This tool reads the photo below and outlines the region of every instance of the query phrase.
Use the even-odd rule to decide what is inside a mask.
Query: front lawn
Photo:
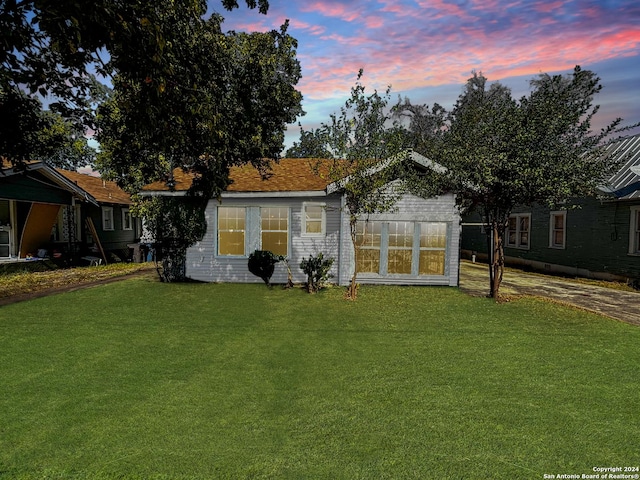
[[[342,300],[343,289],[331,289],[315,295],[258,285],[168,284],[137,278],[98,287],[0,307],[0,478],[94,479],[289,478],[542,479],[545,474],[593,474],[593,468],[640,465],[640,393],[640,329],[574,309],[529,299],[502,304],[467,296],[453,288],[362,287],[357,303]]]

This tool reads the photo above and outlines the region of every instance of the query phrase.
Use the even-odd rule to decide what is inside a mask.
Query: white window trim
[[[530,250],[531,240],[532,226],[531,217],[531,213],[517,213],[509,215],[509,219],[516,218],[516,229],[515,233],[516,241],[515,243],[509,243],[509,233],[510,231],[508,225],[505,231],[506,235],[505,236],[505,246],[509,248],[513,248],[523,250]],[[528,223],[529,227],[528,232],[528,243],[524,246],[520,244],[520,218],[528,218]]]
[[[567,211],[551,211],[549,217],[549,248],[556,249],[566,249],[567,229],[566,231]],[[562,226],[563,236],[563,241],[561,245],[555,244],[554,242],[554,238],[555,222],[554,217],[558,216],[562,216],[563,222]]]
[[[102,230],[105,231],[113,231],[115,227],[114,222],[113,207],[107,207],[103,206],[102,209]],[[106,226],[106,221],[105,221],[108,216],[110,218],[111,226],[109,227]]]
[[[285,209],[287,213],[286,217],[287,219],[287,228],[286,232],[287,236],[286,256],[288,257],[291,253],[291,211],[290,207],[281,206],[272,206],[268,206],[260,207],[259,213],[260,231],[260,249],[263,250],[263,232],[272,233],[281,233],[286,231],[284,230],[262,230],[262,215],[264,210],[271,209]]]
[[[223,258],[247,258],[247,229],[248,227],[247,222],[248,218],[247,217],[248,207],[242,206],[238,206],[227,205],[223,206],[218,206],[216,210],[216,256]],[[226,254],[220,253],[220,233],[219,220],[220,218],[219,211],[224,208],[238,208],[244,210],[245,217],[243,233],[244,239],[243,255]]]
[[[132,231],[133,229],[133,218],[130,213],[130,209],[122,209],[121,212],[122,226],[122,230],[125,231]],[[126,223],[127,225],[126,219],[127,213],[129,216],[129,225],[127,228]]]
[[[640,227],[638,220],[640,210],[640,206],[630,206],[630,217],[629,240],[629,249],[628,251],[629,255],[640,256],[640,240],[636,235]]]
[[[317,202],[304,202],[302,207],[301,222],[301,237],[322,237],[326,236],[326,204]],[[308,234],[306,230],[307,225],[306,218],[306,210],[308,206],[321,207],[322,211],[321,220],[321,232],[316,233],[312,232]]]

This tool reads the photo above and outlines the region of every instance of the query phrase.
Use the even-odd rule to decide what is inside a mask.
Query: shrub
[[[310,255],[308,259],[302,259],[300,266],[301,270],[307,275],[307,279],[306,288],[309,293],[315,293],[324,286],[324,284],[328,279],[334,277],[329,272],[334,262],[334,258],[329,258],[325,260],[322,253],[320,253],[315,257]]]
[[[274,272],[276,263],[281,260],[281,257],[274,254],[270,251],[255,250],[252,254],[249,255],[248,262],[248,268],[250,272],[263,280],[267,286],[270,286],[270,279]]]

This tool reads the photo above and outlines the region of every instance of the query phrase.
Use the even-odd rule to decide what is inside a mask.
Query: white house
[[[305,159],[282,159],[273,165],[269,176],[265,180],[253,166],[233,167],[230,172],[231,184],[218,200],[211,199],[206,207],[207,231],[202,240],[187,250],[186,276],[195,280],[211,282],[262,282],[248,271],[248,255],[257,250],[268,250],[288,257],[295,282],[303,282],[307,279],[298,267],[302,259],[319,253],[334,258],[333,280],[340,285],[348,285],[354,268],[354,251],[350,237],[349,216],[344,206],[343,194],[326,176],[318,173],[318,164],[326,166],[328,161]],[[426,199],[409,194],[403,195],[392,212],[367,216],[358,222],[359,262],[358,282],[364,284],[433,285],[458,286],[460,218],[452,193]],[[184,195],[191,185],[192,178],[178,169],[174,172],[175,187],[171,190],[162,182],[153,183],[143,189],[143,195]],[[417,168],[438,168],[431,161],[413,152],[407,161],[413,161]],[[272,283],[286,283],[287,269],[280,263],[271,279]]]

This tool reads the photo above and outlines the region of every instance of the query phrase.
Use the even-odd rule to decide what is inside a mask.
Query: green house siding
[[[14,175],[2,179],[0,191],[0,198],[10,200],[26,201],[30,202],[54,204],[63,204],[67,205],[71,204],[72,194],[68,191],[57,187],[44,177],[37,175],[40,179],[36,179],[21,175]]]
[[[629,255],[629,234],[631,218],[631,207],[640,203],[619,201],[601,202],[593,197],[576,202],[578,207],[566,210],[565,248],[550,248],[550,209],[539,206],[515,209],[513,213],[531,213],[529,249],[505,247],[505,256],[508,264],[523,264],[547,271],[555,271],[582,276],[616,276],[636,279],[640,278],[640,256]],[[486,237],[479,226],[467,225],[463,227],[462,248],[467,255],[474,253],[486,256],[487,248]],[[466,218],[463,223],[479,223],[481,218],[475,214]]]
[[[128,251],[128,244],[134,243],[140,236],[137,226],[137,222],[133,221],[131,230],[123,230],[122,219],[122,209],[128,209],[128,206],[112,205],[113,211],[114,230],[104,230],[102,220],[102,207],[88,207],[83,213],[83,225],[86,225],[86,217],[90,217],[94,225],[103,247],[105,251]],[[87,231],[87,235],[91,234]]]

